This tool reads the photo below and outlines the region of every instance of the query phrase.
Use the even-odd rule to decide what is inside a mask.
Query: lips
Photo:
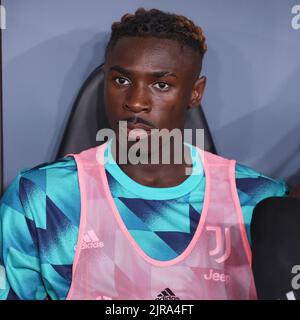
[[[126,135],[130,141],[133,140],[138,140],[143,139],[150,136],[152,133],[152,129],[155,127],[149,123],[148,124],[146,120],[136,117],[132,117],[125,120],[120,120],[118,124],[119,125],[119,129],[121,133]]]
[[[144,124],[138,123],[135,124],[131,123],[127,123],[127,127],[129,131],[134,130],[132,129],[137,129],[141,130],[140,129],[144,130],[148,132],[148,131],[150,132],[152,128],[151,127]]]

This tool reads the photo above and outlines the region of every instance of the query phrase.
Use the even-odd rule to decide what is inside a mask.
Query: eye
[[[169,88],[170,87],[167,83],[163,82],[158,82],[153,86],[155,87],[162,91],[167,91]]]
[[[116,77],[118,78],[114,78],[114,81],[119,85],[125,86],[129,84],[129,81],[126,79],[122,77]]]

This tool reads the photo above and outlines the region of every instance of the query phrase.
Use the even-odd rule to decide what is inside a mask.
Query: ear
[[[206,78],[207,77],[203,76],[199,78],[198,78],[195,83],[193,87],[191,96],[190,101],[188,106],[188,110],[190,108],[194,108],[199,106],[205,89],[206,83]]]
[[[105,62],[100,65],[100,69],[101,69],[103,73],[106,73],[107,66]]]

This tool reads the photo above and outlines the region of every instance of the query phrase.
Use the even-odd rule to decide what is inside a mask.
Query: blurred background
[[[20,170],[54,160],[74,101],[82,84],[87,77],[103,60],[104,47],[108,39],[111,24],[127,12],[133,12],[139,7],[156,8],[187,16],[203,28],[207,39],[208,49],[204,61],[202,73],[209,79],[202,105],[217,151],[222,156],[235,159],[239,162],[273,177],[286,179],[291,186],[300,182],[300,30],[293,29],[291,21],[295,15],[291,10],[298,1],[280,0],[187,0],[183,1],[159,0],[109,0],[1,0],[6,12],[6,29],[2,31],[3,139],[3,159],[4,189]]]

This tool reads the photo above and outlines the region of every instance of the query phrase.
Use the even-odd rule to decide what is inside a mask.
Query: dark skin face
[[[119,120],[138,119],[152,129],[161,129],[165,128],[169,130],[176,128],[183,130],[186,116],[188,109],[199,106],[205,88],[206,78],[197,76],[199,68],[199,54],[187,46],[182,47],[177,41],[168,39],[124,37],[119,39],[113,48],[109,51],[104,65],[105,81],[105,86],[104,90],[107,115],[110,124],[118,138],[118,124]],[[179,184],[187,178],[185,169],[190,166],[186,164],[142,164],[134,165],[128,164],[119,164],[123,171],[134,180],[144,185],[156,187],[171,187]],[[118,164],[118,154],[116,160]]]

